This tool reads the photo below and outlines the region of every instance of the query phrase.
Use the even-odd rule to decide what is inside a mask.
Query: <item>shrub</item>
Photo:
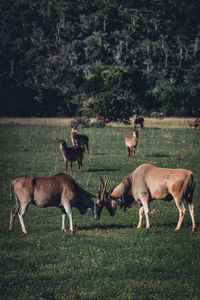
[[[152,107],[152,108],[163,112],[166,116],[175,116],[179,117],[194,116],[199,116],[200,114],[199,100],[200,96],[200,85],[180,85],[176,86],[168,85],[166,86],[161,86],[156,88],[148,94],[150,100],[151,98],[151,103],[155,103],[157,107]]]
[[[112,121],[128,123],[129,122],[129,118],[133,115],[133,111],[137,105],[135,98],[131,93],[121,93],[117,94],[112,92],[106,91],[108,92],[103,92],[96,95],[92,103],[92,107],[91,107],[93,115],[100,121],[104,123],[107,123]]]

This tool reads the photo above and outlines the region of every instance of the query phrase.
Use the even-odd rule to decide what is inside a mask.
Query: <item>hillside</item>
[[[41,116],[67,116],[80,115],[86,112],[92,114],[88,105],[88,99],[94,99],[98,93],[111,92],[133,100],[136,109],[147,112],[158,109],[163,110],[168,115],[194,116],[200,113],[198,101],[200,94],[200,53],[199,49],[200,29],[200,2],[196,0],[189,3],[185,1],[159,0],[150,1],[144,0],[133,1],[81,0],[75,1],[53,0],[1,0],[0,5],[1,23],[0,40],[1,38],[0,57],[1,70],[0,81],[1,103],[3,107],[2,115]]]

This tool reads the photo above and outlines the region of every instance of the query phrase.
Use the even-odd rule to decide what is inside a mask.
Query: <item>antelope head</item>
[[[106,189],[107,187],[108,179],[106,179],[105,184],[102,178],[100,177],[98,192],[98,198],[100,199],[99,203],[102,208],[105,206],[107,209],[110,215],[110,216],[114,216],[116,212],[116,208],[117,202],[113,200],[110,197],[111,192],[112,194],[112,190],[107,191]]]

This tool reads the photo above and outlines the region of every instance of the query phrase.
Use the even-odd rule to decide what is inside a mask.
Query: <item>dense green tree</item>
[[[179,117],[188,116],[200,116],[200,107],[199,103],[200,95],[200,85],[179,85],[177,86],[167,85],[165,86],[161,86],[154,89],[149,96],[153,98],[150,100],[155,102],[157,106],[158,111],[162,111],[165,115],[170,116],[174,115]]]
[[[129,118],[133,115],[135,111],[139,106],[135,98],[129,94],[121,92],[121,93],[116,94],[112,92],[106,91],[107,92],[102,92],[98,94],[94,97],[94,101],[92,101],[91,106],[91,110],[93,114],[93,116],[97,118],[96,119],[101,121],[104,125],[105,124],[112,121],[116,122],[117,121],[127,123],[129,122]]]

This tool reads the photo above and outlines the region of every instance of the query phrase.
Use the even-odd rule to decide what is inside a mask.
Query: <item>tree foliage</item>
[[[158,110],[163,112],[165,115],[170,116],[174,115],[180,117],[184,117],[185,115],[190,116],[196,116],[200,115],[200,107],[199,103],[200,95],[200,85],[190,86],[191,85],[185,86],[181,85],[175,86],[167,85],[165,86],[161,86],[151,91],[151,94],[154,99],[153,101],[156,102]]]
[[[121,122],[128,123],[130,116],[134,114],[133,113],[134,109],[138,106],[136,101],[132,95],[128,94],[120,93],[116,94],[112,92],[108,91],[107,91],[95,95],[94,100],[91,106],[91,110],[94,116],[104,124],[105,124],[112,121],[117,121]]]

